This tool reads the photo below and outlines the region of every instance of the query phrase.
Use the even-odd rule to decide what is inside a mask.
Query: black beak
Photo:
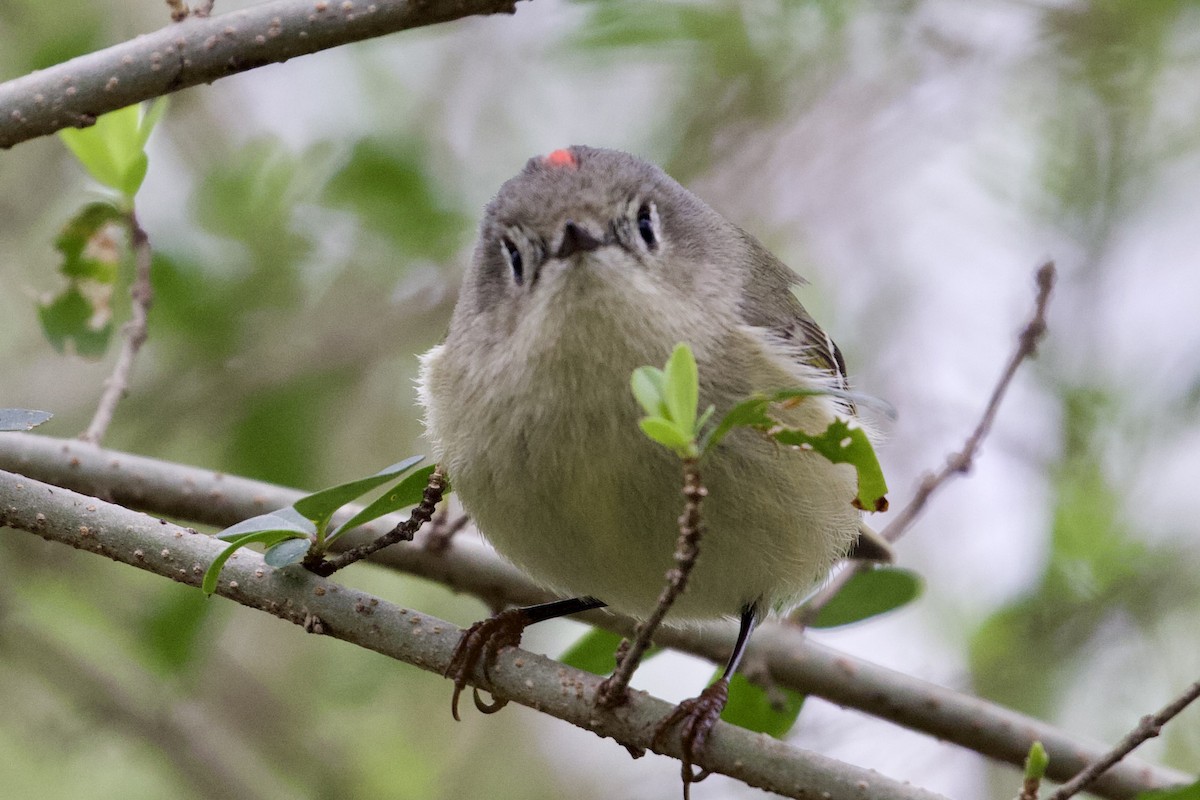
[[[602,246],[603,242],[592,234],[569,219],[564,226],[562,241],[556,255],[560,260],[577,253],[594,251]]]

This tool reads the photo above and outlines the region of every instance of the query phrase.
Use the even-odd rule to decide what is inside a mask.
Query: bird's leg
[[[453,680],[452,715],[459,721],[458,706],[459,697],[482,659],[484,677],[502,647],[518,646],[525,628],[535,623],[602,607],[607,604],[592,597],[579,597],[519,608],[507,609],[474,624],[464,632],[443,674]],[[484,703],[475,690],[475,705],[482,713],[493,713],[507,704],[507,700],[497,699],[491,704]]]
[[[703,779],[708,773],[704,771],[695,774],[691,768],[697,756],[702,754],[709,734],[717,722],[728,699],[729,681],[742,659],[750,636],[759,621],[759,610],[757,602],[742,608],[739,633],[732,653],[720,679],[709,685],[699,696],[683,701],[657,725],[652,742],[656,745],[674,726],[679,725],[682,750],[682,775],[685,799],[689,793],[689,784]]]

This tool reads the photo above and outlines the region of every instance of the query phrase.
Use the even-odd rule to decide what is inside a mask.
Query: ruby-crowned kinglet
[[[591,596],[633,616],[644,617],[653,609],[672,561],[681,501],[679,458],[639,431],[640,408],[630,390],[630,375],[637,366],[663,363],[679,341],[691,345],[699,368],[701,409],[714,404],[718,416],[753,393],[789,388],[845,388],[841,353],[790,291],[801,280],[763,246],[653,165],[623,152],[577,146],[532,159],[521,173],[504,184],[485,211],[476,248],[444,343],[424,355],[419,392],[433,449],[466,510],[499,552],[549,588],[570,596]],[[857,536],[855,471],[812,452],[786,448],[751,430],[730,434],[701,464],[706,488],[702,554],[670,617],[679,620],[729,616],[754,603],[764,610],[795,603],[821,579]],[[832,395],[805,398],[788,420],[816,433],[851,410]]]
[[[629,387],[636,367],[663,363],[679,341],[691,346],[699,366],[700,409],[712,404],[718,417],[751,394],[797,387],[824,390],[781,412],[788,423],[819,434],[838,415],[852,417],[841,354],[791,292],[800,279],[753,238],[654,166],[626,153],[578,146],[530,160],[521,173],[504,184],[485,212],[473,257],[444,343],[424,355],[419,392],[435,454],[468,513],[499,552],[550,588],[572,599],[506,613],[470,629],[447,672],[456,678],[455,701],[482,654],[519,640],[520,629],[531,622],[605,605],[643,619],[654,609],[673,558],[682,501],[680,459],[639,430],[640,409]],[[685,768],[724,705],[724,687],[760,614],[795,603],[849,550],[859,533],[855,471],[810,451],[781,446],[756,430],[733,431],[699,465],[707,491],[699,559],[668,621],[741,615],[742,632],[723,679],[667,720],[669,725],[694,715],[703,731],[685,735]]]

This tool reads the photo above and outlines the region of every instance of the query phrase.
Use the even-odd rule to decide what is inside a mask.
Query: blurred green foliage
[[[176,95],[151,144],[151,165],[140,195],[155,252],[150,337],[106,445],[309,489],[333,484],[422,448],[412,389],[416,360],[444,331],[486,186],[479,172],[512,173],[521,165],[488,161],[536,152],[543,134],[589,141],[591,128],[554,127],[559,104],[586,120],[630,116],[642,140],[594,142],[634,148],[652,141],[656,158],[678,178],[775,198],[766,185],[811,139],[788,140],[788,131],[838,125],[842,136],[888,143],[895,120],[915,107],[958,106],[939,91],[942,72],[988,62],[991,17],[972,15],[961,36],[937,23],[954,9],[923,2],[605,2],[541,3],[505,16],[392,37],[244,75]],[[0,703],[1,785],[14,796],[115,798],[608,797],[614,789],[592,778],[622,760],[596,741],[585,754],[538,738],[536,716],[516,711],[452,725],[444,680],[221,602],[204,602],[199,592],[21,535],[0,536]],[[1116,694],[1154,684],[1163,698],[1179,664],[1153,654],[1197,649],[1177,622],[1197,613],[1196,553],[1187,540],[1128,511],[1128,489],[1164,440],[1187,443],[1195,425],[1200,367],[1182,358],[1169,366],[1184,375],[1178,395],[1159,395],[1109,379],[1109,354],[1057,353],[1055,342],[1104,332],[1112,321],[1066,303],[1053,307],[1052,335],[1031,382],[1061,413],[1046,464],[1026,458],[1042,474],[1046,506],[1045,558],[1003,602],[955,625],[963,598],[946,597],[936,575],[911,609],[959,655],[980,693],[1055,721],[1072,713],[1117,734],[1132,723],[1102,703],[1082,714],[1063,699]],[[1019,171],[1024,207],[1002,210],[1061,231],[1085,256],[1059,295],[1099,296],[1128,266],[1113,250],[1136,236],[1127,220],[1200,145],[1189,88],[1196,85],[1197,3],[1177,0],[1032,5],[1015,0],[988,5],[1021,20],[1031,36],[1001,41],[1011,105],[1027,127],[1000,129],[1032,153],[1033,167]],[[61,287],[60,263],[76,245],[56,254],[54,240],[93,193],[85,175],[57,139],[28,142],[0,159],[0,349],[2,404],[55,411],[39,432],[70,437],[85,426],[110,366],[60,356],[37,328],[36,297]],[[0,4],[0,77],[14,77],[167,24],[162,3],[9,0]],[[884,347],[924,310],[919,297],[892,281],[900,269],[899,244],[928,233],[897,227],[880,242],[856,234],[853,260],[878,285]],[[413,579],[364,568],[346,571],[346,582],[463,623],[485,614],[482,605]],[[1183,769],[1200,762],[1200,735],[1190,711],[1164,731],[1167,757]],[[111,326],[127,320],[128,273],[76,259],[69,271],[113,278]],[[958,261],[962,242],[940,240],[919,268],[975,277],[988,268]],[[912,174],[885,162],[868,176],[883,212],[912,200],[889,191]],[[580,73],[613,81],[629,102],[604,107],[566,82]],[[1108,677],[1097,668],[1127,638],[1146,648],[1135,673]],[[981,161],[993,154],[969,136],[913,150],[918,160],[972,148]],[[931,357],[924,344],[879,359],[911,377]],[[311,98],[338,111],[337,127],[300,113]],[[850,354],[870,330],[829,327]],[[818,182],[790,188],[824,201],[837,187]],[[1020,774],[1002,769],[996,796],[1011,796]],[[660,771],[674,792],[677,763],[627,767]],[[765,224],[750,210],[736,220],[761,236]],[[922,195],[919,220],[948,212]],[[941,537],[981,535],[974,527],[931,533]],[[946,323],[938,319],[925,341],[943,340]],[[914,408],[917,428],[940,409]],[[852,212],[836,205],[825,226]],[[63,311],[83,320],[87,302]]]

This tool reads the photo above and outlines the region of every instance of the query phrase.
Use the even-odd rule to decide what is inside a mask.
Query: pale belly
[[[562,596],[593,596],[626,613],[643,617],[653,609],[670,569],[683,505],[681,463],[673,453],[647,439],[636,426],[638,413],[631,398],[602,403],[581,391],[572,401],[520,406],[493,392],[483,408],[461,397],[452,419],[441,419],[440,457],[449,470],[454,488],[481,530],[501,554]],[[752,601],[770,607],[792,603],[824,577],[834,560],[844,554],[856,532],[858,513],[852,508],[853,472],[812,453],[783,448],[753,431],[737,431],[699,464],[708,495],[701,509],[705,530],[688,588],[675,604],[669,619],[699,619],[735,615]],[[484,438],[479,430],[501,431]]]

